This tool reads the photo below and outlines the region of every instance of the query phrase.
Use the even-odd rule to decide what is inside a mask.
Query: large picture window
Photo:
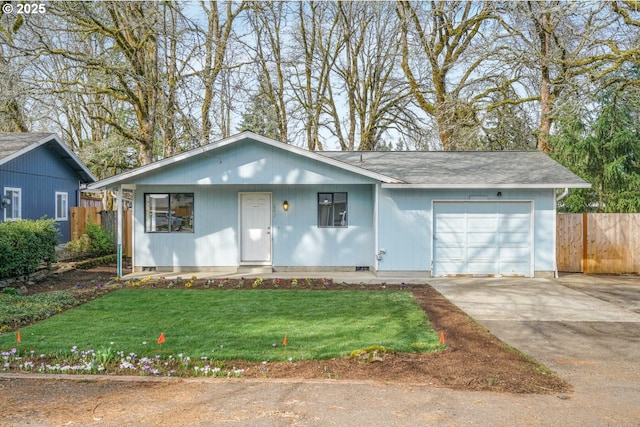
[[[347,212],[347,192],[335,192],[333,193],[318,193],[318,227],[347,227],[348,223]]]
[[[9,221],[21,219],[21,188],[10,188],[6,187],[4,190],[4,197],[8,202],[8,204],[3,204],[4,208],[4,217],[5,221]]]
[[[193,193],[147,193],[145,196],[145,232],[193,232],[193,215],[194,197]]]

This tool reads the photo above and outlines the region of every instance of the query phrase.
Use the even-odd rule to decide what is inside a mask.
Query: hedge
[[[0,279],[33,273],[43,261],[48,264],[55,261],[55,247],[58,241],[58,230],[53,219],[41,219],[36,221],[24,220],[0,223]]]

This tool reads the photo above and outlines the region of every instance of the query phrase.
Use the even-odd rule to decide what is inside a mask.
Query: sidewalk
[[[260,277],[264,279],[271,279],[278,278],[283,279],[300,278],[312,278],[316,279],[323,278],[331,279],[334,283],[365,284],[403,284],[428,283],[431,279],[424,274],[413,274],[409,272],[404,272],[397,274],[385,273],[381,275],[377,275],[369,271],[350,272],[342,271],[312,271],[284,272],[256,271],[238,272],[234,268],[227,271],[173,272],[137,272],[123,275],[123,280],[148,277],[155,279],[174,279],[178,277],[185,278],[190,278],[195,276],[198,279],[221,279],[225,278],[234,279],[238,279],[242,277],[249,279]]]

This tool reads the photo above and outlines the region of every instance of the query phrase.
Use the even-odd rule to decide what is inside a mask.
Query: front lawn
[[[382,346],[398,352],[426,352],[442,348],[422,309],[418,305],[409,291],[340,291],[272,290],[236,291],[156,289],[125,289],[116,291],[21,330],[21,343],[16,343],[16,333],[0,334],[0,349],[17,348],[19,352],[41,354],[70,354],[77,349],[120,352],[140,355],[225,360],[240,359],[250,361],[294,361],[345,357],[355,350],[371,346]],[[161,345],[157,342],[161,332],[166,340]],[[286,334],[288,345],[282,345]]]

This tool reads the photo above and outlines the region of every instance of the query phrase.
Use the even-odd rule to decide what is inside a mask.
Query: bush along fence
[[[106,211],[102,210],[98,207],[74,207],[70,208],[71,214],[71,231],[72,241],[81,240],[86,233],[88,224],[97,224],[111,237],[111,241],[114,246],[114,252],[117,239],[117,211]],[[132,210],[124,210],[123,256],[132,257],[131,231],[132,217]]]
[[[559,271],[570,272],[582,272],[588,274],[613,274],[640,273],[640,213],[586,213],[584,214],[558,214],[556,228],[557,262]]]
[[[55,249],[58,239],[58,230],[53,219],[42,219],[34,221],[16,221],[0,223],[0,279],[32,274],[44,263],[48,265],[55,261]]]

